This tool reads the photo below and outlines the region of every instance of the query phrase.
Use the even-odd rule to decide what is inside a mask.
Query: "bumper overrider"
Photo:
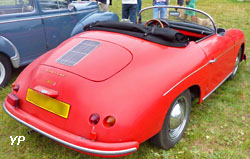
[[[127,142],[115,143],[110,143],[98,142],[94,141],[84,138],[63,130],[43,121],[25,112],[18,108],[16,108],[12,106],[5,101],[3,104],[3,108],[7,114],[16,120],[24,125],[45,136],[53,140],[70,148],[83,153],[106,157],[113,157],[124,156],[132,153],[136,151],[139,147],[139,143],[136,141]]]

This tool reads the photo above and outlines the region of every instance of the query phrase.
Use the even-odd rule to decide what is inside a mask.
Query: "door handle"
[[[209,61],[209,63],[215,63],[217,60],[217,58],[214,59]]]

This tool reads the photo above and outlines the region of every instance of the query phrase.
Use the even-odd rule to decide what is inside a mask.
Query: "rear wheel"
[[[155,145],[161,148],[165,149],[169,149],[175,145],[182,137],[187,126],[190,114],[191,106],[191,95],[189,90],[186,90],[186,91],[179,95],[174,101],[171,105],[165,118],[164,123],[161,130],[158,134],[151,138],[151,142]]]
[[[242,52],[242,48],[241,48],[238,53],[237,58],[236,56],[234,68],[232,73],[229,77],[230,80],[234,79],[233,78],[236,74],[239,68],[240,62],[241,62]]]
[[[5,86],[6,86],[9,81],[11,76],[12,70],[11,64],[9,60],[6,56],[0,54],[0,88],[4,87]]]

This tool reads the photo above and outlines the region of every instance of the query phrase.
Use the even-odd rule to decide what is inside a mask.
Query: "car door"
[[[48,49],[52,49],[58,45],[63,41],[70,37],[72,31],[75,25],[77,24],[78,20],[77,16],[76,11],[69,11],[68,8],[69,1],[67,0],[38,0],[41,11],[44,28],[46,33]]]
[[[212,92],[229,76],[233,69],[234,63],[235,63],[233,59],[234,55],[234,43],[231,37],[224,35],[215,34],[197,44],[203,49],[207,56],[209,60],[209,62],[208,66],[210,70],[208,85],[208,87],[206,91],[207,93],[208,94]]]
[[[19,54],[20,55],[21,65],[28,64],[40,55],[46,51],[46,40],[42,22],[37,7],[37,5],[34,0],[10,0],[4,1],[0,4],[0,36],[2,36],[9,41],[16,47]]]

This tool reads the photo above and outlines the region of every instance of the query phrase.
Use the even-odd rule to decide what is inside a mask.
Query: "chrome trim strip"
[[[18,51],[14,44],[9,40],[6,38],[2,36],[0,36],[1,37],[5,40],[13,47],[15,54],[14,56],[10,57],[10,59],[14,68],[16,68],[20,67],[20,56]]]
[[[218,56],[213,60],[210,60],[209,63],[214,63],[215,62],[221,57],[227,53],[231,50],[238,45],[243,42],[243,40],[235,44],[230,48],[228,49],[224,52]]]
[[[9,112],[5,106],[4,102],[3,104],[3,108],[7,114],[22,124],[26,126],[43,135],[62,144],[77,150],[93,154],[104,155],[118,155],[131,153],[136,151],[137,149],[135,148],[131,148],[123,150],[115,151],[108,151],[98,150],[82,147],[76,145],[62,140],[47,133],[33,126],[18,118],[13,115]]]
[[[218,59],[219,58],[228,52],[236,46],[244,41],[245,40],[243,40],[239,42],[227,50],[223,53],[213,60],[211,60],[206,64],[190,74],[183,79],[175,85],[165,93],[162,95],[165,96],[172,90],[181,83],[189,77],[195,73],[203,68],[209,64],[216,62]],[[229,74],[227,78],[231,75],[231,73]]]
[[[240,41],[234,45],[234,47],[244,42],[246,40],[244,39]]]
[[[165,96],[177,86],[181,83],[192,75],[200,70],[208,65],[210,63],[208,63],[204,65],[198,69],[187,76],[186,77],[176,84],[170,89],[165,93],[162,95]]]
[[[56,17],[69,15],[73,15],[85,12],[87,11],[85,10],[81,11],[78,11],[70,13],[66,13],[57,15],[43,16],[41,14],[42,18],[47,18]],[[88,10],[88,13],[96,10],[97,11],[98,11],[95,7],[94,9]],[[43,12],[46,13],[50,13],[48,12]]]
[[[199,43],[201,41],[202,41],[216,34],[214,33],[215,34],[211,34],[200,39],[194,42]]]
[[[25,21],[34,20],[38,20],[43,18],[44,19],[54,17],[56,17],[70,15],[79,14],[87,11],[76,11],[78,12],[71,13],[67,13],[56,15],[45,16],[41,15],[34,15],[37,17],[33,18],[26,18],[14,20],[9,20],[0,22],[0,24],[5,23],[18,22]],[[89,10],[88,12],[91,12],[97,9],[91,9],[93,10]]]
[[[228,49],[224,52],[218,56],[217,57],[216,59],[218,59],[224,55],[235,47],[237,45],[233,45],[232,47]]]
[[[34,20],[38,20],[42,18],[40,16],[36,18],[26,18],[14,20],[9,20],[0,22],[0,24],[7,23],[18,22],[25,21]]]
[[[220,85],[218,85],[209,93],[204,97],[201,99],[204,100],[210,95],[222,84],[223,84],[232,73],[232,71],[223,81],[218,84]]]
[[[0,15],[0,17],[9,16],[23,15],[27,15],[31,14],[36,13],[37,10],[33,5],[34,9],[34,10],[29,12],[25,12],[13,13],[4,14]]]
[[[209,64],[217,62],[217,58],[214,59],[209,61]]]

